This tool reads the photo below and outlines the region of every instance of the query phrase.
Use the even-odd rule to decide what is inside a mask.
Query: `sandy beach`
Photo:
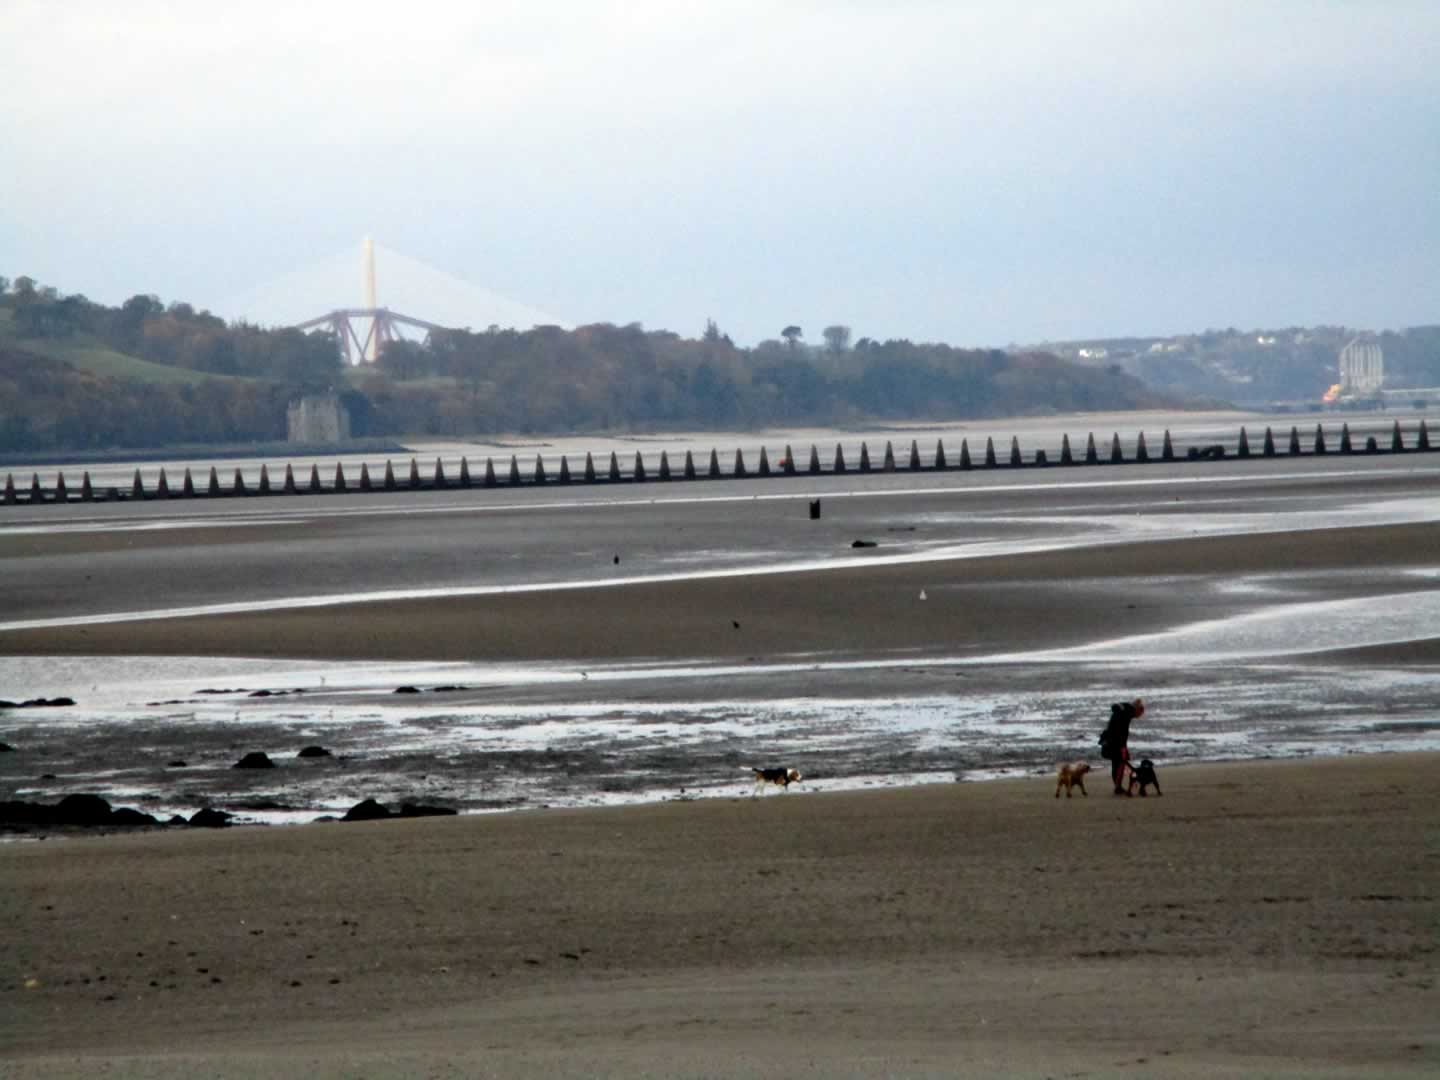
[[[686,804],[229,832],[61,838],[0,848],[6,967],[0,1038],[6,1076],[760,1076],[780,1072],[809,1076],[1423,1076],[1440,1067],[1436,966],[1440,860],[1439,756],[1372,755],[1297,763],[1197,766],[1163,772],[1164,797],[1115,799],[1097,777],[1088,798],[1055,799],[1048,778],[846,794],[790,794]]]

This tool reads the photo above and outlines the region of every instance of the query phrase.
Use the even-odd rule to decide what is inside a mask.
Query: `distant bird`
[[[733,628],[738,630],[741,624],[738,621],[732,620],[732,624]]]

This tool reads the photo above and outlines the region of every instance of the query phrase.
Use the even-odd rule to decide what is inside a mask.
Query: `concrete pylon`
[[[333,483],[333,490],[337,493],[344,493],[347,489],[347,484],[343,469],[343,464],[337,461],[334,474]]]
[[[267,465],[262,464],[258,483],[258,491],[260,495],[267,495],[271,494],[271,487],[269,478]]]
[[[1110,458],[1111,464],[1120,464],[1124,462],[1124,459],[1118,432],[1113,434]]]
[[[1419,425],[1417,440],[1417,450],[1426,451],[1430,450],[1428,431],[1425,419],[1422,418]]]
[[[1137,440],[1135,460],[1140,463],[1148,463],[1150,459],[1148,453],[1144,432],[1142,431],[1137,434]]]
[[[569,485],[572,481],[572,477],[568,462],[567,455],[562,454],[558,480],[563,485]]]
[[[792,448],[788,443],[785,448],[782,468],[785,475],[792,476],[796,474],[797,470],[795,464]]]
[[[293,495],[297,493],[296,483],[294,478],[292,466],[287,463],[284,477],[283,490],[285,494]],[[163,469],[161,479],[163,483]]]
[[[1070,443],[1068,433],[1063,433],[1062,438],[1060,461],[1060,465],[1069,465],[1073,464],[1073,457]]]
[[[820,461],[817,446],[812,444],[808,466],[808,472],[813,475],[818,475],[821,471]]]
[[[496,487],[498,482],[493,464],[493,458],[487,456],[483,482],[484,486],[488,488],[492,488]]]
[[[771,468],[768,460],[767,449],[762,445],[760,456],[757,468],[757,474],[762,477],[769,477],[771,474]]]
[[[1247,458],[1251,455],[1246,427],[1242,425],[1240,432],[1237,450],[1237,456],[1243,458]]]
[[[896,464],[892,441],[887,440],[884,455],[882,459],[882,469],[886,472],[891,472],[895,471]]]
[[[1351,436],[1348,426],[1348,422],[1342,423],[1342,430],[1339,449],[1342,454],[1349,454],[1353,452]]]
[[[717,449],[713,448],[712,449],[708,465],[708,477],[712,479],[719,479],[721,475]]]
[[[461,487],[467,489],[473,487],[473,482],[468,465],[468,461],[467,457],[462,455],[460,466],[459,481]]]
[[[188,498],[193,498],[195,495],[195,488],[191,471],[187,466],[184,471],[182,482],[182,496]]]
[[[846,465],[841,444],[837,442],[832,469],[835,474],[842,474],[846,472]]]
[[[3,503],[6,505],[15,505],[17,500],[13,474],[7,474],[3,495]]]
[[[1276,456],[1276,450],[1272,428],[1267,425],[1262,446],[1262,455],[1265,457],[1272,457]]]
[[[692,480],[696,479],[696,472],[692,450],[686,449],[685,458],[683,469],[683,477],[687,480]]]
[[[1400,425],[1398,419],[1394,421],[1391,443],[1391,452],[1398,453],[1404,452],[1405,448]]]
[[[947,468],[947,461],[943,443],[943,439],[937,439],[937,442],[934,467],[938,470],[943,470]]]
[[[1289,441],[1288,452],[1291,455],[1299,455],[1302,453],[1299,434],[1298,433],[1298,427],[1292,425]]]
[[[1021,467],[1023,464],[1023,457],[1017,435],[1012,437],[1010,452],[1010,467]]]
[[[868,444],[862,441],[859,463],[859,470],[862,472],[871,472],[871,464],[868,449]]]
[[[367,463],[362,462],[359,485],[362,492],[368,492],[372,490],[372,485]]]
[[[661,481],[667,481],[671,480],[671,471],[668,459],[668,455],[666,451],[662,449],[658,471],[658,476]]]
[[[94,492],[88,471],[85,471],[82,476],[81,497],[82,501],[89,502],[94,500]]]
[[[445,489],[448,485],[441,458],[437,456],[435,463],[433,477],[433,485],[436,489],[441,490]]]
[[[534,473],[534,482],[537,484],[543,484],[547,482],[547,475],[542,455],[537,451]]]
[[[44,502],[44,494],[38,477],[38,473],[32,473],[32,483],[30,489],[30,495],[29,502],[33,504]]]
[[[312,463],[312,468],[309,480],[309,492],[312,494],[319,494],[323,492],[323,487],[318,469],[318,463]]]
[[[997,464],[997,459],[992,437],[987,437],[986,443],[985,464],[986,468],[994,468]]]
[[[394,474],[392,462],[387,458],[383,479],[383,488],[387,491],[394,491],[397,487],[397,482]]]
[[[57,479],[55,489],[55,501],[62,504],[68,502],[68,490],[64,478],[63,470],[57,473]]]
[[[412,490],[419,489],[421,482],[418,467],[418,460],[412,457],[409,474],[408,485]]]
[[[521,483],[521,475],[518,464],[518,459],[517,455],[512,454],[508,479],[509,486],[519,486]]]
[[[632,471],[632,480],[635,482],[644,482],[647,478],[645,466],[641,452],[637,450]]]
[[[962,438],[959,466],[960,470],[969,470],[973,467],[970,454],[968,447],[968,439]]]
[[[1087,464],[1098,464],[1098,454],[1093,432],[1088,434],[1085,460]]]
[[[1314,453],[1318,455],[1327,453],[1325,439],[1322,425],[1317,423],[1314,440]]]
[[[613,450],[610,455],[609,470],[609,479],[613,482],[618,482],[621,478],[617,453]]]
[[[745,477],[747,472],[741,448],[736,449],[732,475],[735,477]]]
[[[596,479],[596,473],[592,453],[587,451],[583,473],[583,478],[586,483],[594,483]]]
[[[236,468],[234,474],[232,485],[232,494],[236,496],[246,496],[248,493],[242,472],[239,468]]]
[[[212,465],[209,471],[209,475],[207,489],[207,495],[212,498],[220,496],[220,484],[216,467]]]
[[[162,465],[159,473],[159,477],[157,482],[156,495],[157,498],[169,498],[171,494],[168,483],[166,471]]]
[[[921,462],[917,440],[912,439],[908,466],[911,471],[918,471],[921,467]]]
[[[1033,464],[1038,467],[1044,467],[1048,465],[1048,459],[1047,454],[1044,448],[1038,448],[1035,452]]]
[[[1175,460],[1174,450],[1170,430],[1166,428],[1164,434],[1161,457],[1162,461],[1169,462]]]

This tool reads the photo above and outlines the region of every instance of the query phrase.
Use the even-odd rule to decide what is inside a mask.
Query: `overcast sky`
[[[1375,329],[1440,322],[1440,3],[1435,0],[1073,0],[894,0],[657,2],[212,0],[0,0],[0,274],[31,277],[111,304],[142,291],[239,315],[222,304],[359,245],[361,237],[567,322],[634,321],[695,336],[710,316],[744,345],[798,323],[812,341],[833,321],[864,335],[990,346],[1050,339],[1328,323]],[[330,306],[360,304],[356,277]]]

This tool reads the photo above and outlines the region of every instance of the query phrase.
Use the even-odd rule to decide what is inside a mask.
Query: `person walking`
[[[1110,720],[1100,736],[1101,756],[1111,762],[1111,772],[1115,795],[1128,795],[1124,774],[1129,761],[1128,746],[1128,736],[1131,723],[1145,713],[1143,701],[1138,698],[1131,702],[1112,703]]]

